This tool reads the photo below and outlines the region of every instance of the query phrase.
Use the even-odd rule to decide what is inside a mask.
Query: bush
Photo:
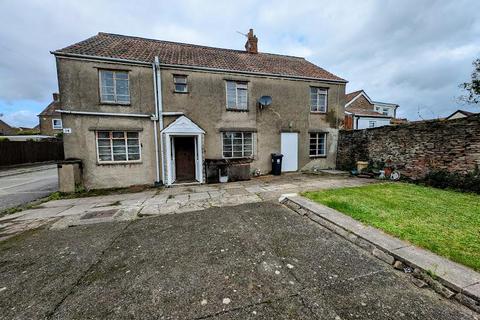
[[[10,139],[5,137],[0,137],[0,141],[10,141]]]
[[[477,166],[475,170],[466,174],[456,173],[449,172],[444,170],[436,171],[432,171],[426,175],[423,181],[425,184],[434,187],[444,189],[448,188],[463,191],[470,192],[474,192],[480,194],[480,172]]]

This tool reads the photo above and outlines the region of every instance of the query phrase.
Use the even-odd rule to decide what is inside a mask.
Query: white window
[[[383,110],[382,114],[388,116],[389,114],[389,109],[387,108],[383,108]]]
[[[369,123],[369,128],[374,128],[376,125],[376,121],[370,120]]]
[[[175,92],[184,93],[188,92],[187,81],[187,76],[183,75],[174,75],[174,78]]]
[[[61,119],[52,119],[52,125],[53,129],[61,129],[63,128],[62,121]]]
[[[327,112],[327,90],[325,89],[315,87],[311,87],[310,90],[310,102],[311,112],[321,112],[323,113]]]
[[[321,156],[325,156],[326,154],[326,145],[327,133],[319,132],[317,133],[310,133],[310,153],[309,153],[311,157]]]
[[[248,158],[253,156],[253,133],[249,132],[225,132],[222,134],[223,146],[223,150],[222,150],[224,158]]]
[[[139,140],[139,132],[121,131],[96,131],[98,160],[100,162],[131,162],[140,161],[141,148]]]
[[[129,82],[129,77],[127,71],[100,70],[100,86],[101,102],[109,103],[128,104],[130,103]]]
[[[248,95],[247,82],[226,81],[226,91],[227,109],[238,110],[248,110]]]

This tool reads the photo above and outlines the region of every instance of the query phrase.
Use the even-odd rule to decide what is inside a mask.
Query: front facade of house
[[[366,94],[364,90],[360,90],[346,94],[345,117],[345,129],[348,130],[363,129],[379,127],[392,124],[392,120],[396,119],[396,111],[399,106],[397,104],[374,101]]]
[[[62,133],[63,126],[62,123],[61,114],[55,110],[62,108],[60,107],[59,94],[57,93],[53,93],[53,101],[38,115],[39,119],[39,130],[42,135],[53,136]]]
[[[260,53],[256,50],[257,40],[251,30],[245,51],[213,48],[101,33],[80,43],[54,52],[56,57],[64,138],[65,157],[82,159],[83,165],[83,177],[86,188],[120,187],[139,184],[195,182],[204,183],[206,179],[206,161],[248,162],[251,171],[266,175],[271,169],[271,153],[284,153],[284,172],[313,168],[335,168],[338,129],[344,114],[345,81],[301,58]],[[266,96],[271,97],[271,104],[259,104],[258,99]]]

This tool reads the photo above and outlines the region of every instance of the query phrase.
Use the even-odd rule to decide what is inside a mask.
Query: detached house
[[[348,130],[357,129],[363,129],[383,126],[391,124],[392,120],[396,119],[396,111],[399,105],[392,103],[374,101],[366,94],[364,90],[359,90],[346,94],[345,115],[345,123],[344,128]]]
[[[251,29],[244,50],[233,50],[102,33],[68,47],[52,52],[56,58],[60,98],[58,111],[62,115],[65,157],[82,159],[83,165],[83,180],[87,188],[121,187],[130,185],[162,183],[169,185],[185,182],[206,183],[207,163],[246,164],[251,172],[269,173],[271,169],[271,153],[284,153],[283,172],[312,168],[335,168],[338,129],[344,118],[345,80],[309,62],[303,58],[258,52],[258,40]]]
[[[59,93],[53,93],[53,101],[38,115],[39,119],[39,127],[41,135],[47,135],[52,136],[61,133],[63,128],[61,117],[61,113],[56,110],[61,108],[59,98]]]

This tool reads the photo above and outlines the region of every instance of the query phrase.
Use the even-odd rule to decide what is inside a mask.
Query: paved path
[[[25,167],[0,171],[0,212],[6,209],[30,202],[37,199],[48,195],[58,189],[57,173],[56,164],[50,165]]]
[[[369,319],[416,319],[455,320],[478,319],[478,315],[457,303],[445,299],[430,290],[417,288],[405,274],[390,267],[346,240],[286,208],[272,202],[261,202],[172,215],[164,215],[120,222],[110,222],[59,230],[43,229],[28,232],[0,243],[0,318],[7,319],[303,319]]]
[[[252,203],[270,200],[278,200],[281,194],[348,186],[357,186],[373,182],[373,180],[353,179],[347,177],[310,175],[296,173],[279,176],[266,176],[253,179],[249,181],[220,184],[188,186],[180,186],[164,189],[134,193],[51,201],[34,208],[0,218],[0,240],[26,230],[38,227],[46,223],[55,222],[52,228],[66,228],[72,226],[102,222],[131,220],[143,216],[171,214],[177,214],[206,209],[212,207],[225,207],[248,203]]]

